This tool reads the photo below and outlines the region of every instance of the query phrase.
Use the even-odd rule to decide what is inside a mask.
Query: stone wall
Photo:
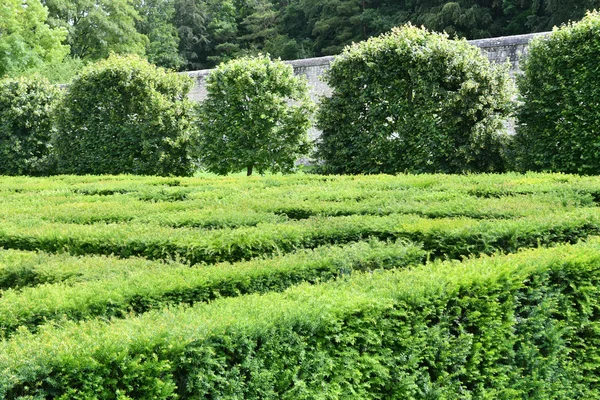
[[[518,73],[518,62],[520,57],[527,53],[528,42],[535,36],[547,34],[549,32],[474,40],[469,42],[477,46],[486,54],[491,61],[498,63],[502,63],[508,60],[511,64],[511,75]],[[331,88],[319,78],[329,66],[334,57],[328,56],[324,57],[286,61],[293,66],[295,74],[306,76],[309,84],[311,98],[316,101],[322,96],[327,96],[331,94]],[[187,74],[196,80],[196,84],[190,93],[190,98],[201,102],[206,96],[206,92],[204,83],[206,77],[210,72],[210,70],[195,71],[187,72]],[[317,138],[320,132],[313,128],[309,132],[309,136],[313,139]],[[507,121],[506,125],[509,132],[514,133],[513,122]]]
[[[508,60],[511,64],[511,74],[513,75],[519,72],[518,62],[521,57],[527,54],[528,45],[531,39],[537,36],[548,34],[550,32],[545,32],[541,33],[529,34],[501,37],[468,41],[472,44],[480,48],[483,53],[487,55],[490,61],[498,63],[502,63]]]
[[[510,61],[512,66],[511,72],[513,75],[518,72],[518,61],[521,56],[526,53],[528,43],[534,36],[548,34],[546,33],[519,35],[469,41],[473,44],[479,47],[489,58],[492,62],[501,62]],[[294,68],[295,74],[299,75],[303,75],[307,77],[311,92],[311,97],[316,100],[323,95],[327,96],[331,93],[331,89],[319,78],[328,67],[334,56],[323,57],[288,61]],[[206,96],[206,91],[204,85],[204,81],[210,70],[195,71],[187,72],[187,74],[196,80],[196,84],[190,94],[190,98],[201,102]]]

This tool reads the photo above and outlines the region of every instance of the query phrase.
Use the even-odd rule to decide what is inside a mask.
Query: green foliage
[[[599,367],[600,341],[598,318],[600,239],[590,238],[574,246],[564,245],[600,232],[600,177],[562,174],[515,174],[319,176],[312,174],[220,177],[206,174],[197,177],[113,176],[4,177],[0,182],[0,247],[34,251],[0,250],[0,395],[7,399],[285,398],[297,398],[600,399]],[[547,245],[552,249],[524,250]]]
[[[32,175],[47,174],[51,172],[50,147],[51,136],[54,129],[54,123],[53,112],[59,97],[59,90],[51,85],[47,80],[39,77],[8,79],[0,80],[0,175]]]
[[[372,237],[382,240],[406,239],[421,244],[436,257],[458,258],[476,253],[490,254],[496,251],[511,252],[523,247],[531,247],[563,242],[574,242],[581,238],[600,233],[599,217],[595,208],[585,208],[571,212],[550,213],[540,216],[531,216],[509,220],[475,220],[467,218],[425,218],[409,215],[321,217],[283,223],[262,223],[254,227],[216,230],[208,232],[189,227],[176,229],[141,223],[115,224],[97,223],[86,225],[47,222],[37,218],[15,220],[5,219],[0,225],[0,247],[51,252],[66,251],[74,255],[89,254],[116,255],[120,257],[142,256],[151,259],[181,259],[193,264],[227,261],[234,262],[264,255],[270,255],[293,251],[299,248],[312,248],[324,245],[362,240]]]
[[[206,81],[207,99],[200,105],[200,132],[197,152],[202,166],[209,171],[219,174],[226,174],[246,169],[249,176],[255,168],[261,174],[267,171],[278,172],[288,172],[292,170],[298,157],[307,154],[309,149],[307,136],[312,108],[305,80],[294,76],[292,67],[280,61],[273,61],[267,55],[253,58],[241,58],[221,65],[208,76]]]
[[[171,23],[175,13],[174,0],[136,0],[135,7],[141,19],[137,20],[137,31],[148,37],[148,43],[146,49],[146,55],[149,62],[161,67],[173,69],[179,69],[185,61],[179,54],[179,38],[176,27]]]
[[[61,60],[51,61],[28,69],[18,74],[20,76],[40,76],[47,79],[54,84],[67,84],[82,70],[85,65],[81,59],[76,59],[68,56]]]
[[[135,56],[121,57],[114,56],[109,59],[87,67],[71,84],[63,102],[58,120],[58,132],[55,142],[55,148],[59,171],[63,173],[88,174],[126,173],[160,175],[190,175],[194,170],[188,151],[191,106],[186,97],[192,85],[191,79],[153,66]]]
[[[347,45],[387,32],[393,27],[412,22],[432,30],[473,39],[551,30],[553,26],[582,18],[587,10],[600,7],[600,0],[457,0],[453,1],[439,0],[403,1],[391,0],[304,0],[286,1],[264,0],[41,0],[50,12],[49,26],[68,30],[68,43],[71,47],[71,56],[76,59],[95,60],[107,57],[110,52],[122,54],[146,54],[150,62],[167,68],[193,70],[209,68],[238,57],[266,53],[285,59],[292,59],[337,54]],[[26,34],[36,34],[42,31],[38,27]],[[32,4],[40,0],[26,0]],[[11,51],[22,51],[13,46]]]
[[[66,29],[52,28],[47,24],[48,12],[42,5],[39,0],[3,0],[0,10],[0,78],[9,75],[13,76],[19,74],[28,69],[39,67],[45,63],[59,62],[69,53],[69,47],[62,44],[66,36]]]
[[[492,65],[479,49],[462,40],[449,40],[447,36],[408,25],[381,36],[346,48],[340,57],[336,58],[326,73],[326,80],[333,89],[333,97],[322,99],[317,125],[323,132],[318,145],[317,157],[323,162],[322,171],[329,173],[358,173],[439,172],[452,173],[474,171],[501,171],[505,169],[503,153],[507,137],[501,133],[503,120],[509,111],[512,88],[506,65],[502,66]]]
[[[198,198],[198,193],[188,188],[117,189],[85,188],[68,191],[63,195],[41,196],[36,193],[14,197],[4,197],[0,203],[0,213],[7,221],[33,217],[52,222],[80,224],[107,223],[136,223],[157,225],[162,227],[216,229],[256,226],[263,223],[282,223],[314,217],[365,215],[384,216],[394,214],[413,214],[428,218],[465,217],[476,219],[508,219],[550,213],[566,212],[594,205],[594,194],[572,189],[557,189],[555,193],[522,193],[493,191],[486,189],[462,192],[455,188],[456,192],[403,189],[401,199],[394,191],[382,190],[375,185],[370,185],[368,190],[349,183],[342,193],[329,197],[319,193],[320,182],[315,182],[291,189],[286,183],[280,189],[262,190],[255,187],[246,194],[233,193],[229,190],[211,190],[212,198]],[[234,185],[240,191],[244,190],[242,185]]]
[[[366,33],[366,27],[361,19],[361,13],[364,12],[367,2],[360,0],[302,0],[299,5],[306,18],[305,24],[310,31],[311,40],[318,55],[328,55],[337,54],[347,45],[367,38]],[[296,24],[305,22],[304,21],[295,21]]]
[[[175,0],[175,12],[173,23],[177,29],[180,40],[179,45],[180,56],[186,61],[185,70],[195,70],[213,67],[222,61],[227,61],[240,54],[240,46],[237,40],[240,11],[233,0]]]
[[[546,0],[537,6],[541,8],[543,4],[543,12],[534,20],[538,25],[548,30],[556,26],[559,26],[570,21],[576,21],[585,16],[586,11],[594,10],[600,8],[600,1],[596,0],[570,0],[566,1],[562,0]]]
[[[48,272],[59,276],[64,283],[4,291],[0,300],[0,336],[5,338],[13,334],[20,326],[36,331],[39,325],[62,319],[80,320],[95,317],[124,317],[129,312],[141,313],[175,304],[193,304],[221,297],[230,297],[259,292],[280,291],[302,282],[322,282],[349,275],[356,271],[370,271],[381,269],[401,268],[424,262],[425,252],[416,246],[404,243],[388,244],[372,241],[340,247],[326,247],[265,260],[192,268],[188,265],[156,262],[152,264],[141,260],[130,260],[100,259],[87,257],[79,259],[79,272],[73,268],[77,261],[61,259],[67,264],[67,269],[54,262],[55,271],[48,271],[47,267],[41,269],[42,277],[48,279]],[[12,282],[3,282],[17,287],[38,270],[12,268]],[[99,263],[105,267],[104,276],[96,276]],[[94,267],[91,275],[85,263],[90,263]],[[73,279],[68,273],[81,275]]]
[[[493,21],[492,12],[492,8],[481,7],[477,4],[471,5],[459,2],[449,2],[431,9],[420,15],[417,21],[430,29],[440,32],[446,32],[448,35],[461,37],[480,38],[489,36],[489,28]]]
[[[266,398],[368,398],[391,399],[422,398],[478,398],[597,399],[600,394],[597,380],[598,334],[598,301],[600,246],[596,240],[583,244],[531,251],[513,255],[455,262],[435,263],[408,271],[359,274],[332,283],[294,288],[284,293],[219,300],[207,305],[151,312],[139,317],[108,323],[97,321],[43,328],[36,336],[22,330],[11,340],[0,343],[0,395],[9,400],[25,396],[68,398],[114,398],[114,393],[131,398],[193,398],[197,397]]]
[[[516,151],[518,155],[518,167],[523,170],[539,170],[600,175],[600,140],[598,133],[600,86],[598,79],[598,66],[600,62],[600,37],[597,33],[600,29],[600,13],[595,12],[587,15],[582,21],[561,27],[553,31],[551,35],[534,39],[530,45],[529,53],[522,65],[524,73],[518,81],[522,98],[522,104],[518,114],[520,124],[516,138]]]
[[[50,17],[49,21],[52,26],[61,27],[68,31],[68,43],[71,49],[71,55],[75,58],[92,61],[107,58],[111,53],[122,54],[143,54],[149,38],[136,31],[135,23],[140,18],[133,4],[133,0],[44,0],[44,4],[48,9]]]

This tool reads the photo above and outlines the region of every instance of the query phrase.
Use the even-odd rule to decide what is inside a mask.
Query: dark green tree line
[[[13,7],[4,11],[15,15],[3,16],[4,21],[18,21],[23,12],[17,5],[33,10],[40,3],[47,9],[38,11],[47,32],[56,32],[54,37],[63,37],[61,45],[70,47],[70,56],[64,61],[71,67],[63,67],[65,74],[84,63],[106,58],[110,53],[143,55],[154,64],[176,70],[191,70],[213,68],[221,62],[243,56],[268,53],[273,57],[289,59],[338,54],[346,45],[364,40],[388,31],[393,27],[408,23],[455,36],[473,39],[551,30],[553,26],[582,18],[587,10],[600,8],[600,0],[298,0],[24,0],[18,1],[12,0]],[[4,62],[0,53],[0,71],[23,71],[37,64],[29,54],[23,54],[23,61],[7,56]],[[22,39],[12,32],[30,31],[30,26],[23,22],[20,27],[11,26],[0,29],[0,37],[13,37],[15,43]],[[50,71],[60,70],[55,57]]]

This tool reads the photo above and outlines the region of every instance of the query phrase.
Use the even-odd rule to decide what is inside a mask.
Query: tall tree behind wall
[[[188,70],[211,68],[223,61],[242,56],[267,53],[276,58],[291,59],[338,54],[344,46],[388,31],[393,27],[410,22],[437,31],[445,31],[451,35],[473,39],[550,30],[552,26],[583,17],[586,10],[600,6],[600,0],[294,0],[42,0],[50,12],[49,25],[67,29],[72,56],[87,60],[104,59],[110,52],[146,54],[150,62],[173,69]]]
[[[172,22],[175,12],[174,0],[135,0],[134,6],[140,17],[136,22],[136,27],[138,32],[147,36],[149,40],[146,49],[146,53],[148,61],[158,66],[173,69],[178,69],[186,62],[179,53],[179,38],[177,30]]]
[[[175,11],[173,22],[179,34],[179,49],[181,57],[185,60],[185,69],[189,70],[209,68],[229,58],[234,58],[239,51],[239,45],[237,41],[238,30],[237,7],[233,0],[175,0]]]
[[[63,45],[66,35],[66,30],[59,28],[51,28],[47,23],[48,13],[39,0],[3,0],[0,9],[0,78],[6,75],[15,75],[29,69],[36,68],[45,63],[54,63],[62,61],[69,51],[68,46]]]
[[[259,53],[269,53],[273,58],[292,59],[303,58],[309,55],[303,47],[294,39],[284,32],[285,23],[282,19],[284,10],[288,3],[273,2],[273,0],[244,0],[243,11],[244,16],[240,24],[240,45],[243,52],[248,55],[256,55]]]
[[[471,39],[518,34],[550,30],[553,26],[582,18],[587,10],[600,7],[600,0],[402,0],[289,0],[282,9],[281,30],[306,48],[314,55],[323,55],[336,54],[346,44],[389,31],[392,27],[411,22],[416,25],[423,25],[431,30],[448,32],[451,36],[465,37]]]
[[[533,30],[540,31],[551,30],[553,26],[558,26],[566,22],[579,20],[585,15],[586,11],[600,8],[600,0],[538,0],[533,2],[538,8],[538,13],[534,15],[530,18],[530,25]]]
[[[372,7],[373,0],[300,0],[287,6],[283,11],[282,20],[285,25],[280,29],[299,44],[309,44],[311,53],[318,56],[323,55],[330,55],[339,53],[345,45],[366,39],[368,35],[367,28],[362,19],[364,11]]]
[[[49,23],[54,26],[66,28],[68,32],[68,43],[71,48],[71,55],[76,58],[80,58],[84,60],[97,60],[107,58],[111,52],[122,54],[133,53],[143,55],[148,43],[148,38],[136,30],[136,23],[140,17],[133,4],[133,0],[44,0],[44,4],[49,10]]]

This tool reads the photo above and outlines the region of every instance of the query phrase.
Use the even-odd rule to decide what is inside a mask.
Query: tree
[[[310,27],[312,39],[314,42],[316,53],[320,55],[327,55],[336,54],[340,52],[344,46],[356,41],[366,39],[365,30],[360,17],[368,2],[361,0],[301,0],[301,6],[307,19],[307,23]]]
[[[440,32],[445,32],[451,36],[466,37],[476,39],[491,36],[489,29],[493,21],[491,13],[491,8],[484,8],[477,5],[467,6],[461,6],[460,2],[447,2],[441,6],[433,8],[427,13],[422,14],[415,22],[421,23],[428,28]]]
[[[537,170],[600,175],[600,84],[598,80],[598,65],[600,65],[600,35],[600,13],[595,12],[589,14],[580,22],[564,26],[554,31],[548,36],[534,39],[530,44],[528,55],[522,64],[523,76],[518,80],[522,103],[518,115],[519,126],[517,131],[516,140],[519,157],[519,168],[523,170]]]
[[[177,30],[172,22],[175,13],[174,0],[136,0],[135,8],[140,17],[136,22],[137,31],[149,38],[145,53],[149,61],[158,66],[171,69],[178,69],[184,64],[185,60],[179,55],[179,38]]]
[[[68,30],[68,42],[71,48],[71,56],[87,60],[97,60],[107,58],[111,53],[122,54],[144,54],[148,42],[148,38],[136,30],[135,24],[140,18],[133,4],[133,0],[44,0],[44,3],[49,10],[50,16],[49,22],[54,26],[62,27]]]
[[[86,174],[119,174],[124,173],[154,175],[190,175],[194,169],[188,150],[189,137],[191,128],[191,104],[187,99],[187,95],[193,84],[191,78],[155,67],[137,56],[111,56],[110,58],[88,66],[70,85],[62,103],[58,117],[58,130],[54,144],[59,171],[63,173]]]
[[[555,26],[559,26],[566,23],[579,20],[585,16],[586,11],[593,10],[600,7],[600,0],[546,0],[539,2],[534,0],[533,3],[537,8],[538,12],[530,18],[529,24],[532,29],[536,31],[545,31],[550,30]]]
[[[294,59],[299,58],[303,55],[301,49],[296,40],[281,32],[281,24],[279,21],[281,17],[281,13],[270,0],[248,0],[246,3],[246,15],[240,23],[241,27],[240,32],[242,34],[239,38],[242,48],[250,54],[267,53],[274,57],[278,57],[284,59]]]
[[[27,69],[36,68],[45,63],[59,62],[69,53],[69,47],[62,44],[66,37],[67,31],[61,28],[51,28],[47,23],[48,13],[39,0],[3,0],[0,10],[0,77],[7,75],[15,75]]]
[[[309,99],[306,81],[294,76],[292,67],[280,61],[273,61],[267,56],[259,56],[254,58],[246,57],[221,64],[207,78],[207,88],[208,97],[200,107],[200,132],[197,147],[197,152],[202,166],[213,173],[226,174],[246,169],[247,175],[251,175],[256,168],[260,174],[266,171],[285,172],[292,170],[298,157],[307,154],[309,148],[307,136],[312,105]]]
[[[238,23],[236,17],[238,11],[234,4],[233,0],[175,0],[175,6],[176,12],[173,20],[180,37],[179,49],[181,57],[186,60],[185,69],[192,70],[210,68],[222,61],[226,61],[235,57],[241,50],[237,39],[238,31]]]
[[[506,136],[499,133],[503,129],[502,121],[509,113],[512,93],[507,65],[492,65],[479,49],[463,40],[449,40],[448,36],[407,25],[375,38],[347,47],[326,72],[326,80],[333,89],[332,97],[322,100],[316,123],[323,132],[318,143],[317,158],[323,162],[322,171],[329,173],[364,173],[433,172],[456,173],[471,171],[504,171],[503,144]]]

